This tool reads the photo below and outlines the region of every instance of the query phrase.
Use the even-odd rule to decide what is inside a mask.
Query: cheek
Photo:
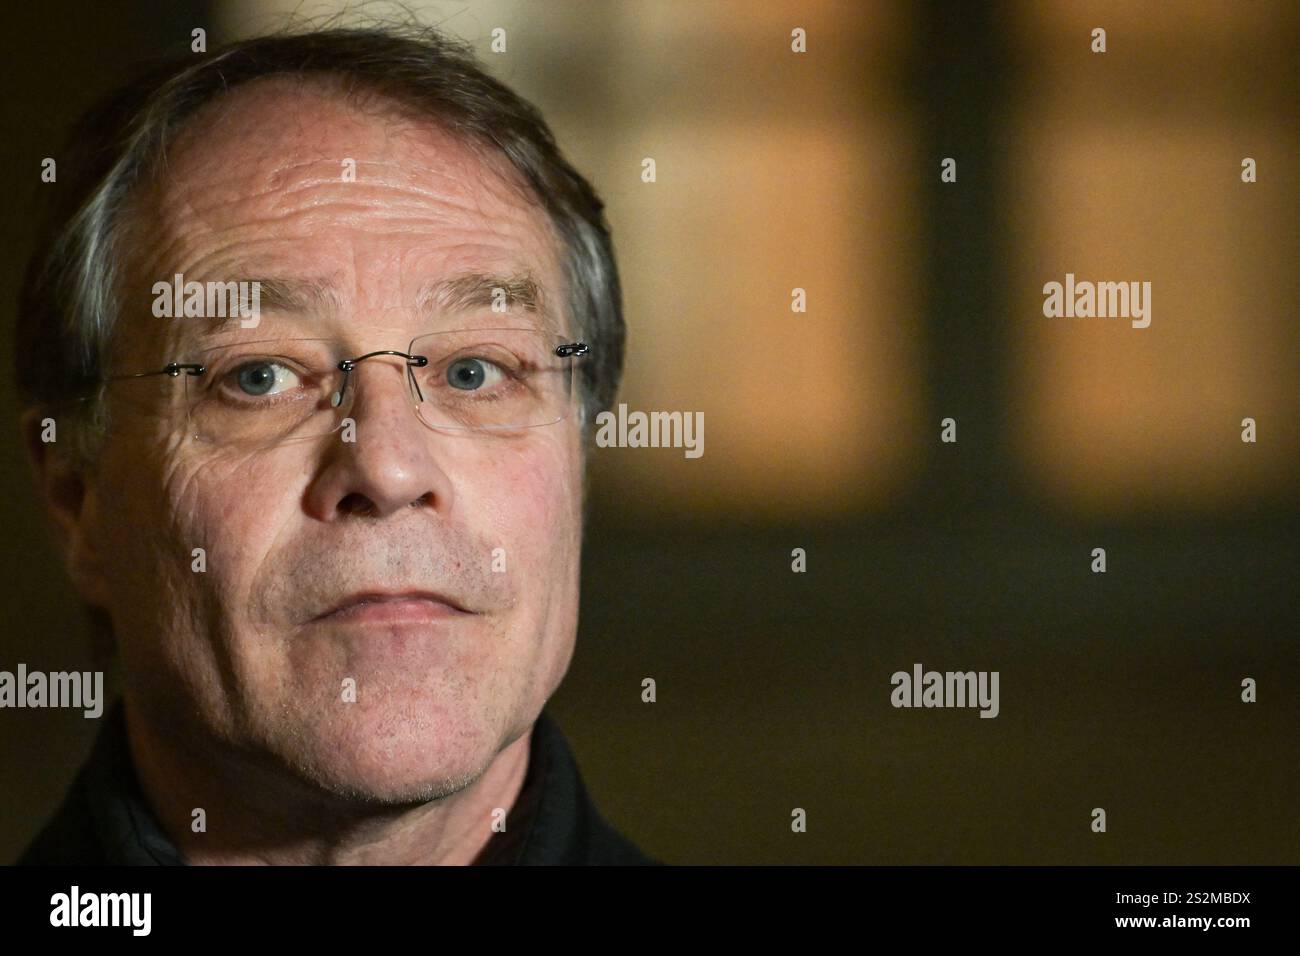
[[[504,548],[507,572],[519,570],[519,575],[513,574],[516,595],[550,590],[566,583],[565,576],[576,562],[576,544],[580,537],[579,486],[573,449],[556,440],[525,447],[513,448],[485,446],[457,492],[464,520],[481,528],[492,547]]]
[[[296,473],[279,465],[274,456],[253,456],[194,458],[176,462],[166,470],[158,493],[169,516],[168,526],[175,545],[188,558],[194,548],[204,548],[207,565],[206,588],[244,593],[292,515],[299,494]]]

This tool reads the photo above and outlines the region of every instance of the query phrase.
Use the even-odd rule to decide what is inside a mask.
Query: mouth
[[[427,591],[381,592],[369,591],[350,595],[323,613],[311,619],[308,623],[332,623],[339,622],[389,624],[396,623],[425,623],[473,616],[473,613],[447,596]]]

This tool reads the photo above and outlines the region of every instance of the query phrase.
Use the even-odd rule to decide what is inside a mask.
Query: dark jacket
[[[186,861],[162,830],[145,802],[130,758],[123,705],[119,700],[108,714],[87,762],[81,769],[62,805],[18,861],[18,865],[186,865]],[[568,744],[554,720],[543,710],[533,728],[528,769],[518,799],[508,814],[506,832],[495,833],[476,863],[483,865],[663,865],[646,855],[605,821],[589,798]]]

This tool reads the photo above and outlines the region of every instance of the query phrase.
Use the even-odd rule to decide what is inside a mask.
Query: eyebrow
[[[559,325],[549,306],[544,286],[528,271],[506,275],[472,271],[433,281],[421,286],[415,298],[414,308],[424,315],[452,314],[491,307],[499,301],[506,311],[522,311],[537,317],[536,326],[543,330],[559,333]],[[336,316],[343,311],[343,305],[332,285],[327,281],[277,278],[235,279],[239,282],[257,282],[260,308],[267,311],[292,315],[306,315],[322,312]],[[218,318],[211,320],[208,331],[217,332],[235,323],[239,318]]]
[[[416,307],[422,309],[432,306],[447,311],[459,311],[482,306],[491,306],[497,298],[502,299],[507,308],[518,307],[533,312],[542,312],[543,294],[540,285],[528,272],[508,277],[483,273],[467,273],[424,285],[416,298]]]
[[[425,284],[417,294],[415,302],[417,310],[423,313],[456,313],[484,307],[491,307],[498,302],[508,311],[521,310],[537,316],[543,329],[558,333],[558,325],[549,308],[543,285],[530,273],[524,272],[511,275],[499,275],[488,273],[470,272]]]
[[[258,281],[261,307],[275,311],[295,314],[313,311],[324,311],[335,313],[342,311],[342,305],[333,287],[326,282],[283,279],[277,278],[263,278],[249,281]]]
[[[241,310],[251,306],[250,296],[244,294],[253,282],[257,282],[258,301],[260,310],[292,315],[305,315],[322,312],[337,314],[342,311],[342,304],[332,286],[325,281],[274,278],[240,278],[233,280],[224,280],[236,285],[240,292],[239,302]],[[243,319],[239,314],[224,316],[209,316],[202,329],[207,334],[216,334],[239,324]]]

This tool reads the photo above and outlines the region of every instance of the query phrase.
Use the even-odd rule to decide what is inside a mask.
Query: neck
[[[301,865],[464,865],[476,862],[491,841],[494,808],[511,809],[519,795],[528,769],[531,728],[500,751],[487,770],[469,785],[446,797],[423,803],[399,805],[364,803],[330,794],[282,770],[253,763],[214,741],[207,747],[185,746],[170,735],[159,734],[129,702],[126,711],[131,758],[146,800],[162,828],[190,865],[296,864]],[[207,831],[194,833],[195,809],[203,808]]]

